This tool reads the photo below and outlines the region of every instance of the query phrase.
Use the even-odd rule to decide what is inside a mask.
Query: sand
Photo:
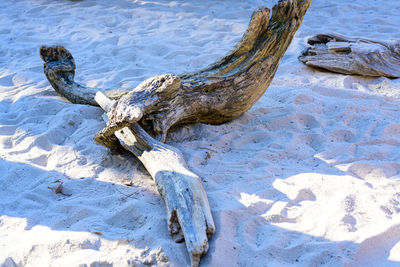
[[[63,44],[74,55],[77,67],[76,80],[84,85],[102,88],[132,88],[148,77],[164,73],[180,73],[204,67],[228,52],[241,37],[255,8],[263,5],[271,7],[275,1],[168,1],[86,0],[82,1],[52,0],[0,1],[0,266],[188,266],[189,260],[185,245],[174,243],[168,233],[164,204],[144,167],[131,154],[114,155],[93,141],[93,134],[104,126],[101,109],[95,107],[72,104],[57,95],[44,76],[38,50],[41,45]],[[400,1],[367,0],[347,1],[314,0],[282,61],[271,86],[253,108],[232,122],[217,126],[201,124],[184,127],[169,134],[167,141],[182,151],[191,169],[201,177],[210,202],[217,230],[210,242],[209,253],[201,260],[201,266],[400,266],[400,79],[366,78],[329,73],[308,68],[296,59],[306,45],[306,40],[314,34],[330,32],[379,40],[400,39]],[[55,191],[61,184],[63,195]]]

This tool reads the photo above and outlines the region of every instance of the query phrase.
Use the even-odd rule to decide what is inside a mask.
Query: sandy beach
[[[77,66],[75,80],[86,86],[102,88],[133,88],[148,77],[165,73],[183,73],[204,67],[223,56],[241,39],[253,11],[260,6],[272,7],[277,1],[241,1],[85,0],[81,1],[53,0],[0,0],[0,267],[25,266],[189,266],[190,262],[184,243],[174,243],[168,232],[165,207],[153,181],[141,163],[131,154],[116,155],[93,141],[93,135],[104,127],[103,111],[97,107],[70,103],[55,92],[43,74],[43,64],[38,52],[41,45],[63,45],[73,54]],[[334,33],[377,40],[400,39],[400,1],[367,0],[345,1],[314,0],[282,61],[272,83],[263,96],[249,111],[231,122],[221,125],[194,124],[170,132],[166,142],[182,151],[191,170],[200,176],[208,196],[217,231],[209,242],[209,252],[202,258],[200,266],[269,266],[400,266],[400,79],[374,78],[336,74],[309,68],[296,59],[306,47],[308,38],[319,33]],[[61,184],[63,194],[56,193]]]

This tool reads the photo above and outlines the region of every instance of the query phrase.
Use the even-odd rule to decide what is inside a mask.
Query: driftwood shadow
[[[189,265],[185,244],[174,243],[170,238],[166,225],[164,205],[160,197],[142,188],[135,188],[99,181],[93,178],[81,179],[73,179],[55,171],[49,171],[24,163],[7,161],[0,158],[0,170],[2,174],[0,178],[0,217],[24,218],[26,222],[25,230],[29,231],[38,226],[45,226],[55,231],[85,232],[90,233],[101,231],[98,239],[119,240],[128,240],[133,249],[143,249],[147,246],[151,248],[162,247],[165,253],[170,259],[171,263]],[[217,263],[232,266],[247,266],[258,263],[260,257],[269,262],[279,261],[291,266],[303,266],[303,261],[310,262],[317,264],[343,264],[345,260],[349,260],[359,244],[348,241],[332,241],[279,227],[268,222],[238,201],[231,209],[219,209],[217,202],[223,202],[226,195],[213,192],[210,197],[213,216],[218,230],[209,242],[209,253],[202,258],[201,266],[211,266]],[[386,240],[378,249],[387,254],[394,245],[400,241],[400,236],[393,235],[388,231],[365,241],[364,246],[381,238]],[[273,187],[274,178],[266,178],[265,186],[269,185],[270,194],[282,201],[290,202],[289,198]],[[243,213],[248,213],[248,218],[243,222],[236,222],[238,227],[232,230],[232,223],[235,223],[235,213],[243,217]],[[13,261],[19,265],[18,257],[15,253],[6,259],[0,259],[2,264]],[[54,189],[58,183],[62,182],[65,195],[56,193]],[[398,262],[387,260],[381,263],[386,266],[397,266]],[[228,240],[237,240],[237,236],[241,236],[246,243],[232,243]],[[342,248],[347,254],[342,254],[337,250],[332,251],[332,246]],[[245,231],[258,229],[252,237]],[[98,245],[93,244],[86,249],[98,249]],[[289,245],[290,240],[296,238],[296,245]],[[243,193],[253,194],[248,190],[244,189]],[[230,257],[219,258],[222,254]],[[252,253],[253,257],[248,257],[248,253]],[[309,201],[317,201],[311,197]]]

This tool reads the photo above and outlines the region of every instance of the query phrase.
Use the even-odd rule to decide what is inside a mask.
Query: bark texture
[[[40,55],[44,62],[44,71],[48,80],[56,91],[73,103],[99,105],[106,111],[109,119],[106,127],[94,136],[97,142],[110,148],[117,148],[121,146],[130,151],[140,159],[156,182],[159,191],[166,203],[170,233],[175,241],[185,241],[191,258],[192,266],[198,266],[201,255],[208,251],[208,239],[215,231],[214,225],[207,198],[199,177],[189,171],[180,152],[176,149],[153,139],[147,132],[164,141],[168,130],[174,126],[199,122],[218,124],[232,120],[247,111],[265,92],[272,80],[280,62],[303,18],[311,0],[283,0],[273,7],[271,17],[269,8],[258,8],[253,14],[248,28],[242,39],[229,54],[209,67],[193,73],[179,75],[167,74],[151,77],[129,92],[125,90],[104,90],[96,95],[97,89],[82,86],[74,82],[75,66],[74,59],[68,50],[60,46],[40,47]]]
[[[198,266],[200,261],[200,257],[208,251],[208,239],[215,233],[215,227],[208,201],[208,199],[199,177],[190,171],[186,165],[184,158],[180,151],[173,147],[169,146],[154,139],[145,132],[136,122],[129,126],[115,132],[115,135],[124,148],[134,154],[144,165],[156,183],[158,191],[164,200],[167,209],[168,227],[170,233],[175,242],[181,242],[185,241],[192,266]],[[96,102],[107,112],[113,106],[112,101],[103,94],[99,92],[95,98]]]
[[[108,147],[115,147],[112,136],[115,131],[133,122],[137,122],[148,132],[164,141],[170,127],[199,122],[214,124],[220,124],[231,120],[239,116],[251,108],[254,104],[264,93],[273,79],[281,59],[288,47],[295,33],[301,24],[303,17],[310,4],[310,0],[283,0],[273,7],[271,17],[269,8],[259,8],[253,13],[249,26],[242,39],[229,54],[207,68],[193,73],[178,75],[168,74],[152,77],[143,82],[128,93],[124,90],[102,90],[107,97],[119,100],[109,112],[109,121],[105,129],[96,136],[95,140]],[[74,82],[75,63],[71,55],[64,47],[41,47],[40,54],[45,63],[44,70],[48,79],[56,91],[74,103],[98,105],[93,99],[97,89],[84,87]]]
[[[309,48],[303,52],[298,59],[308,66],[318,68],[325,69],[337,73],[367,76],[382,76],[392,78],[396,78],[400,77],[400,41],[384,42],[365,39],[351,38],[339,35],[329,34],[318,34],[308,40]]]
[[[74,58],[68,50],[61,46],[55,46],[49,47],[45,46],[41,46],[39,50],[39,54],[44,63],[44,72],[48,80],[56,92],[73,103],[80,104],[98,105],[94,98],[97,92],[100,91],[104,93],[109,99],[118,99],[129,92],[129,90],[121,89],[109,90],[104,90],[97,88],[86,87],[79,84],[74,81],[75,69],[76,68]]]

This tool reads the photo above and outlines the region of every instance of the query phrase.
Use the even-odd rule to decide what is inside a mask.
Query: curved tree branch
[[[160,135],[160,139],[164,141],[168,130],[174,126],[199,122],[214,124],[224,123],[238,117],[252,107],[257,100],[264,94],[274,76],[280,61],[302,21],[304,15],[310,4],[310,0],[283,0],[273,7],[271,18],[269,8],[259,8],[253,14],[248,28],[242,39],[238,44],[229,54],[207,68],[193,73],[178,75],[168,74],[152,77],[142,83],[128,93],[124,90],[103,90],[107,97],[120,100],[110,112],[110,119],[107,126],[95,139],[109,148],[113,144],[106,144],[98,137],[103,135],[106,141],[115,131],[133,122],[137,122],[149,132],[155,136]],[[84,87],[74,82],[75,63],[71,55],[64,47],[41,47],[40,54],[45,63],[44,70],[49,81],[58,92],[72,102],[98,105],[94,100],[95,93],[98,89]]]

